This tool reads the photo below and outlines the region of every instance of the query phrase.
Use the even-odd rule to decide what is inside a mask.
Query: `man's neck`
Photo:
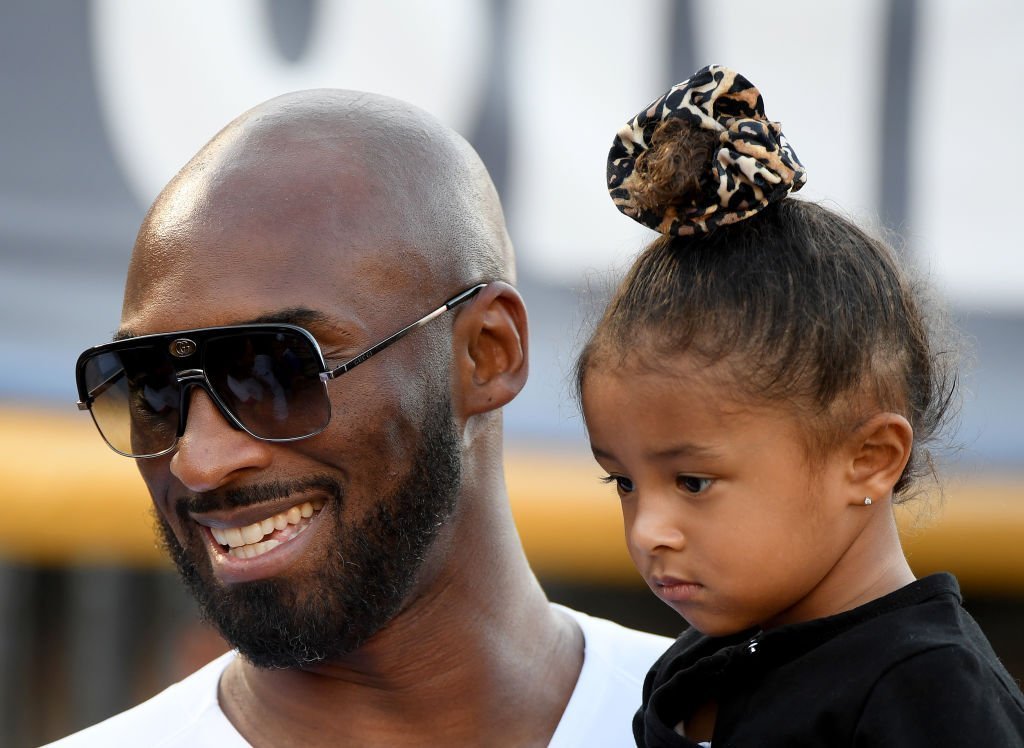
[[[261,670],[239,658],[224,672],[219,691],[221,706],[230,721],[253,746],[380,745],[476,745],[496,741],[517,745],[547,745],[571,695],[582,666],[583,638],[575,622],[552,608],[528,566],[504,507],[498,516],[470,518],[479,532],[470,543],[481,546],[475,555],[471,547],[436,572],[432,583],[395,619],[347,658],[306,670]]]

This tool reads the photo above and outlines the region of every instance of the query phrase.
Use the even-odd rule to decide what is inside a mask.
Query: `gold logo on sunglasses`
[[[185,358],[190,356],[195,353],[197,347],[195,342],[186,338],[180,338],[170,342],[169,349],[171,355],[180,358]]]

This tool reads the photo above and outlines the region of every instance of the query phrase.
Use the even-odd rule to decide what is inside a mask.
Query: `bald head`
[[[150,284],[135,282],[174,272],[197,251],[212,251],[229,242],[227,235],[242,232],[254,239],[253,252],[270,250],[283,269],[291,262],[316,263],[327,273],[332,263],[331,247],[342,253],[358,239],[360,251],[375,253],[393,268],[406,267],[431,297],[487,279],[515,280],[513,256],[496,191],[479,157],[463,138],[422,110],[395,99],[361,92],[324,89],[291,93],[265,102],[237,118],[221,131],[181,170],[155,201],[142,226],[129,270],[126,309],[140,300],[132,297],[136,288],[151,292]]]

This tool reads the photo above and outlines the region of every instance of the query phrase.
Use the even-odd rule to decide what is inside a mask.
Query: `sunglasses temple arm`
[[[327,381],[343,374],[360,364],[399,340],[410,332],[424,325],[449,310],[467,301],[488,284],[480,284],[465,291],[450,299],[441,306],[358,355],[337,367],[320,375],[321,381]]]

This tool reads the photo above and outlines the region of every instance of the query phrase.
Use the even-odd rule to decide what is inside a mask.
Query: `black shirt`
[[[761,632],[750,631],[728,637],[709,638],[693,630],[685,631],[651,669],[644,684],[643,705],[634,717],[633,728],[638,747],[697,746],[695,742],[677,734],[673,728],[711,698],[718,703],[712,748],[761,748],[815,746],[891,746],[908,747],[977,746],[1007,748],[1024,747],[1024,695],[1001,664],[977,624],[963,608],[957,581],[949,574],[935,574],[850,611],[829,617]]]

